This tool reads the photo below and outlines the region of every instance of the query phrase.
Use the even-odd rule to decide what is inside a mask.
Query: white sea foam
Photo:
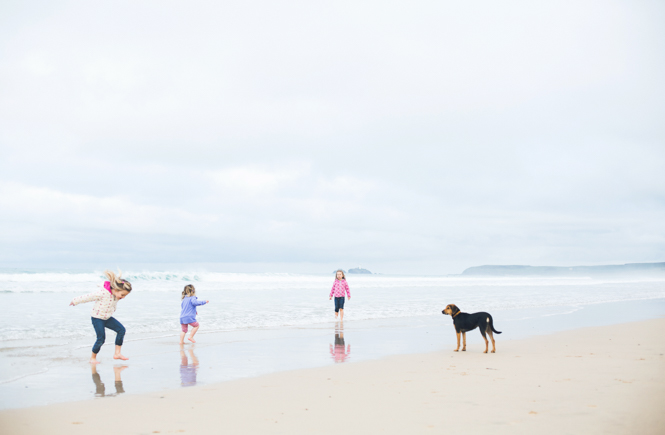
[[[211,289],[231,288],[235,290],[250,289],[302,289],[326,286],[333,280],[329,275],[305,275],[281,273],[229,273],[158,271],[125,271],[122,277],[133,283],[134,288],[144,291],[158,291],[171,292],[175,286],[188,283],[210,285]],[[664,279],[620,278],[557,277],[552,278],[538,277],[477,277],[455,276],[406,276],[360,275],[348,277],[348,281],[358,288],[373,288],[464,287],[512,287],[591,286],[607,283],[620,284],[650,282],[662,282]],[[105,279],[102,270],[89,273],[0,273],[0,292],[79,292],[84,285],[91,289]]]
[[[181,291],[185,284],[194,283],[199,298],[211,300],[210,304],[199,309],[202,331],[246,329],[309,325],[327,322],[332,319],[332,303],[327,299],[334,279],[331,275],[213,273],[205,271],[129,271],[122,275],[132,282],[134,290],[128,298],[120,302],[115,316],[124,323],[130,334],[169,334],[178,330]],[[498,310],[537,307],[570,307],[616,301],[665,298],[665,280],[578,278],[472,278],[461,276],[444,277],[364,275],[347,277],[353,297],[347,304],[346,319],[384,319],[438,314],[447,303],[455,303],[465,311]],[[103,279],[102,270],[84,273],[57,272],[39,273],[0,273],[0,302],[4,308],[0,323],[0,343],[15,340],[60,338],[69,339],[94,336],[89,320],[91,304],[68,307],[69,302],[74,296],[96,290]]]

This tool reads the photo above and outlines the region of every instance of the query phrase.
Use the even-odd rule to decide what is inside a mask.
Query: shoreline
[[[144,340],[127,341],[123,349],[130,358],[122,375],[124,396],[164,391],[190,385],[211,385],[275,373],[375,360],[398,355],[419,354],[452,349],[456,340],[450,317],[439,315],[376,320],[347,321],[343,328],[333,322],[305,327],[279,328],[197,334],[198,344],[184,346],[185,360],[177,342],[177,336],[148,337]],[[88,363],[90,342],[84,340],[79,346],[67,345],[68,350],[46,360],[38,355],[57,349],[66,350],[63,346],[38,348],[28,346],[3,350],[0,367],[9,381],[0,384],[0,409],[17,409],[36,406],[96,399],[100,395],[98,382],[91,378],[91,369]],[[533,336],[540,336],[563,330],[628,322],[665,316],[665,299],[648,300],[577,306],[566,306],[492,311],[497,329],[504,332],[497,337],[497,344]],[[100,354],[102,364],[97,368],[99,381],[112,391],[117,363],[110,358],[113,346],[105,346]],[[483,342],[478,331],[471,331],[467,336],[470,347]],[[13,373],[22,375],[10,378]]]
[[[422,354],[396,355],[374,360],[273,373],[251,378],[136,395],[123,395],[112,398],[0,411],[0,427],[13,434],[108,433],[165,433],[174,432],[219,433],[220,428],[236,433],[331,433],[339,431],[341,426],[329,423],[338,415],[346,433],[441,433],[453,430],[485,429],[497,433],[661,433],[665,428],[665,416],[661,413],[665,402],[665,346],[658,333],[665,325],[665,318],[634,322],[583,328],[513,340],[497,340],[497,354],[483,354],[484,345],[469,342],[466,353],[443,350]]]

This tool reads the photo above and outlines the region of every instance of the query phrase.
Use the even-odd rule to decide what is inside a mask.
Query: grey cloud
[[[202,261],[333,264],[344,259],[394,271],[458,272],[468,266],[487,263],[551,264],[555,265],[662,261],[665,229],[665,133],[662,120],[665,116],[665,55],[664,6],[654,2],[598,1],[541,3],[517,2],[462,4],[456,2],[396,4],[353,2],[318,5],[294,2],[237,2],[184,4],[157,2],[117,2],[103,6],[82,2],[4,4],[0,29],[0,175],[0,218],[3,261],[95,258],[134,261]]]

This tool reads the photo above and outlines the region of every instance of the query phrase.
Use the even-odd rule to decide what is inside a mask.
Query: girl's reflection
[[[91,364],[92,376],[93,381],[96,387],[96,391],[95,396],[100,397],[111,397],[125,392],[123,386],[121,375],[122,371],[128,368],[128,366],[117,366],[113,367],[115,378],[115,386],[116,392],[112,394],[105,394],[105,386],[101,379],[101,378],[97,371],[97,364]]]
[[[188,351],[192,361],[190,365],[186,354],[184,349],[184,345],[180,345],[180,351],[181,361],[180,370],[181,380],[181,384],[183,387],[196,385],[197,379],[197,373],[199,362],[191,347]]]
[[[330,353],[336,364],[337,363],[341,363],[345,361],[349,357],[350,351],[350,345],[345,345],[344,333],[343,328],[343,324],[337,324],[335,330],[334,347],[331,343],[330,348]]]

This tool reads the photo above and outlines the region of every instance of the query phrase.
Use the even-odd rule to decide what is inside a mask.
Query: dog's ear
[[[457,314],[460,310],[456,305],[452,304],[450,305],[451,311],[451,313],[453,316]]]

